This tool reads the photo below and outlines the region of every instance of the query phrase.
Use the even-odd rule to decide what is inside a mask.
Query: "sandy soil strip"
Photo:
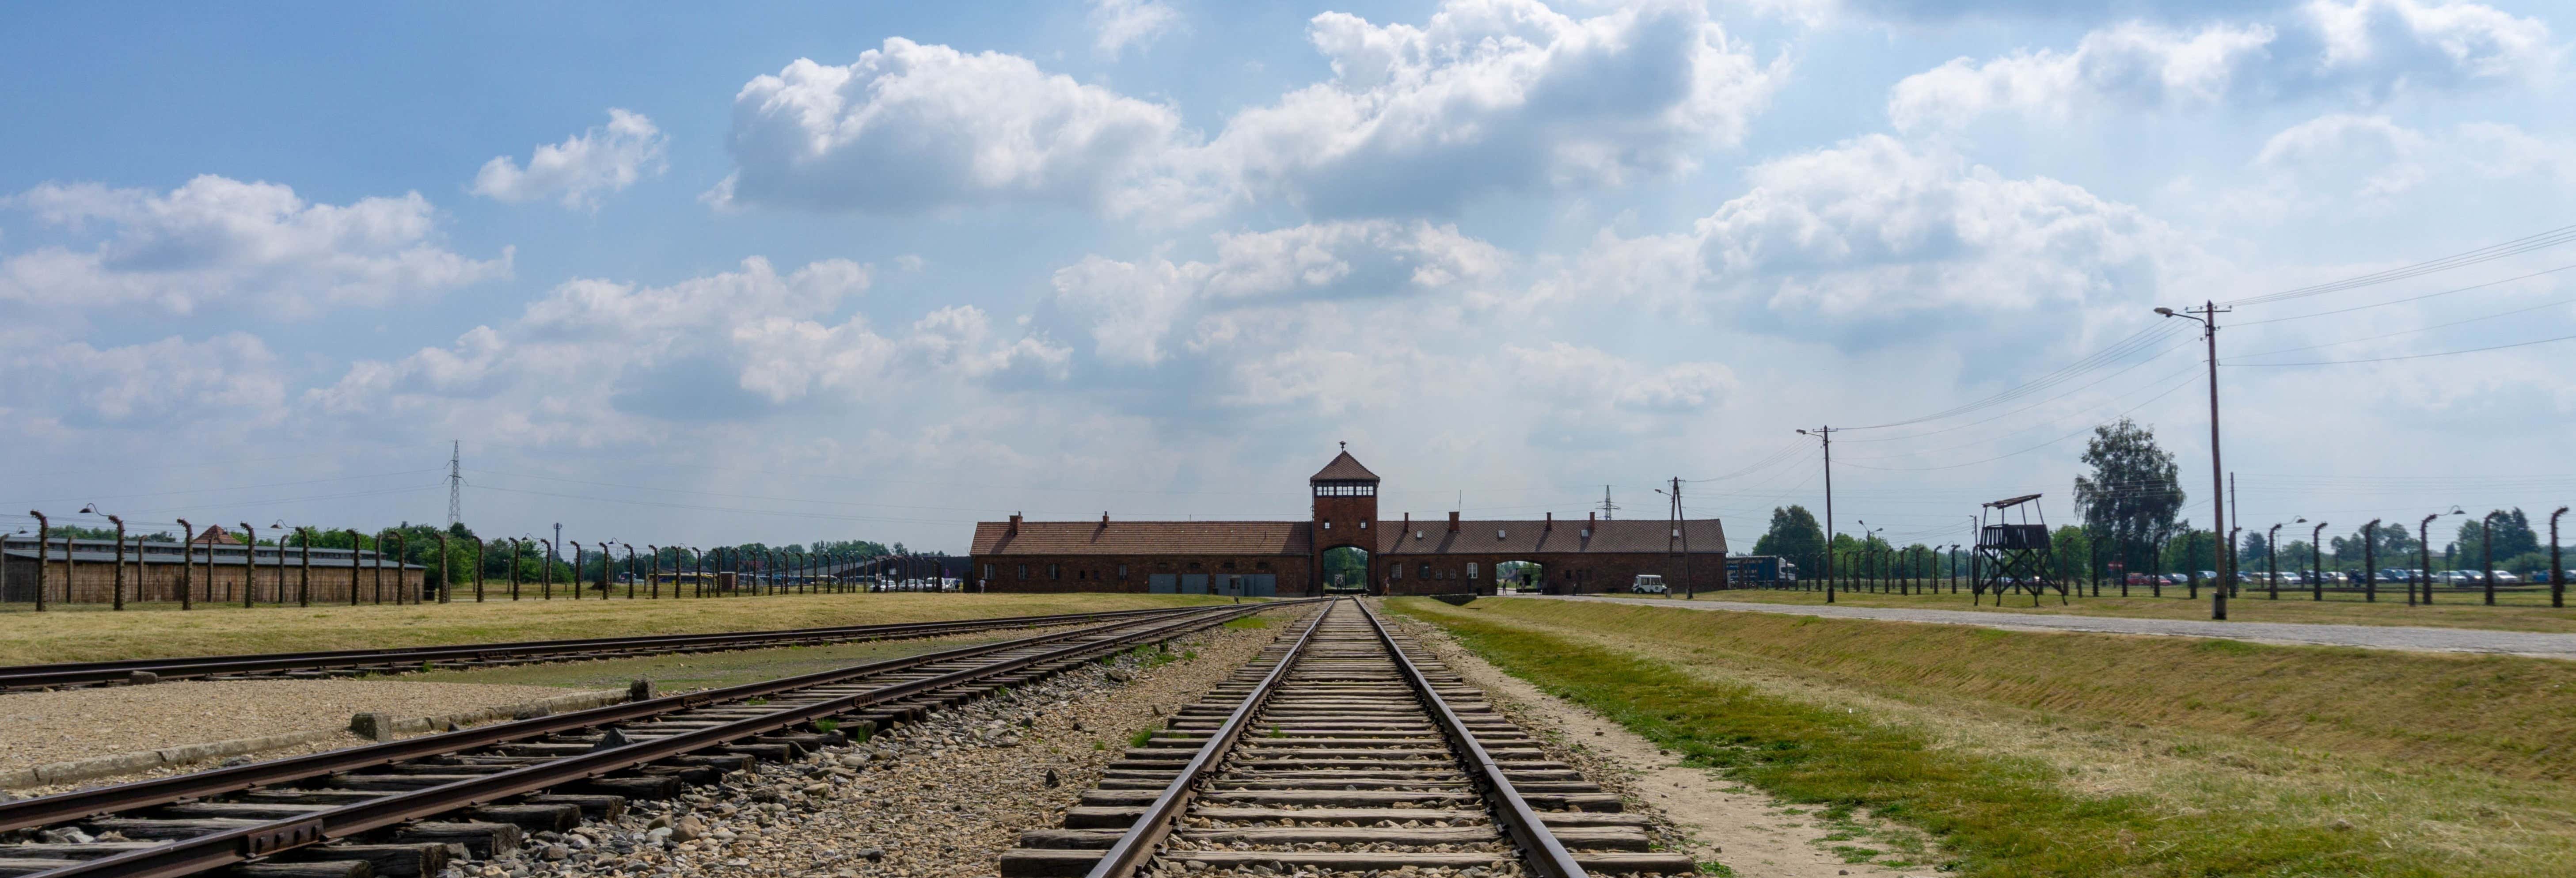
[[[392,680],[279,680],[271,681],[178,681],[156,684],[0,694],[0,772],[77,759],[227,739],[346,728],[354,713],[376,710],[403,717],[433,716],[514,704],[565,695],[573,691],[556,687],[407,682]]]

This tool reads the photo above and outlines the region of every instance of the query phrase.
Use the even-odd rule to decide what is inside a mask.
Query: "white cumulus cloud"
[[[486,422],[493,431],[534,441],[608,442],[625,432],[683,420],[741,421],[792,403],[852,403],[902,397],[933,385],[952,386],[1018,372],[1044,377],[1061,374],[1069,351],[1040,337],[997,332],[980,308],[956,306],[936,310],[898,333],[880,332],[861,315],[833,316],[873,284],[870,267],[842,260],[822,260],[784,274],[756,256],[732,270],[658,287],[595,279],[570,280],[528,306],[516,320],[468,331],[449,346],[425,348],[400,359],[354,363],[335,385],[307,392],[307,402],[329,412],[403,413],[455,427]]]
[[[994,52],[974,53],[892,37],[847,66],[800,59],[777,73],[755,78],[736,95],[730,146],[737,168],[708,198],[719,206],[773,205],[899,213],[949,207],[1027,201],[1112,210],[1133,210],[1154,188],[1181,130],[1174,110],[1045,72],[1027,58]]]
[[[460,255],[442,247],[434,208],[420,194],[362,199],[348,205],[310,204],[285,185],[202,175],[167,193],[83,183],[46,183],[7,200],[47,223],[98,239],[93,247],[46,246],[0,258],[0,296],[55,308],[94,309],[142,305],[184,314],[206,305],[249,305],[288,315],[308,314],[330,306],[373,305],[510,275],[511,251],[484,261]]]
[[[612,107],[609,124],[573,135],[560,144],[537,146],[524,168],[507,156],[496,156],[481,168],[471,188],[473,194],[513,203],[552,198],[571,209],[595,209],[600,196],[626,189],[647,174],[660,174],[666,170],[666,138],[647,116]]]
[[[243,333],[229,333],[195,342],[175,336],[146,343],[102,349],[83,342],[18,348],[9,369],[15,378],[0,397],[71,427],[163,428],[176,423],[274,423],[284,412],[286,387],[275,356],[259,338]]]
[[[1334,77],[1235,116],[1211,146],[1218,162],[1255,194],[1273,194],[1327,214],[1391,213],[1445,208],[1487,192],[1603,186],[1690,169],[1704,152],[1737,144],[1785,72],[1779,64],[1765,68],[1697,3],[1647,2],[1578,20],[1533,0],[1449,0],[1424,25],[1376,24],[1347,13],[1318,14],[1310,23],[1310,40],[1332,62]]]
[[[1307,225],[1266,232],[1216,235],[1214,260],[1177,262],[1160,258],[1129,262],[1091,256],[1054,274],[1054,305],[1087,327],[1099,356],[1113,362],[1154,365],[1174,352],[1167,339],[1185,319],[1228,311],[1308,302],[1400,296],[1441,291],[1466,294],[1498,281],[1507,258],[1499,249],[1449,227],[1422,222],[1350,221]],[[1219,322],[1206,328],[1220,334],[1227,329]]]
[[[2554,67],[2558,54],[2545,23],[2476,3],[2411,0],[2314,0],[2278,20],[2212,23],[2190,31],[2134,21],[2093,30],[2071,50],[2036,49],[1981,61],[1963,57],[1900,81],[1890,92],[1888,115],[1901,130],[1957,127],[1990,114],[2017,114],[2058,122],[2086,112],[2202,109],[2240,101],[2276,101],[2323,93],[2347,94],[2373,102],[2407,91],[2449,91],[2510,82],[2536,81]]]
[[[1095,47],[1100,54],[1114,58],[1131,46],[1141,49],[1179,25],[1179,13],[1171,6],[1158,0],[1092,0],[1089,18],[1095,33]]]
[[[1928,72],[1907,77],[1892,90],[1888,113],[1899,129],[1955,124],[1994,112],[2017,111],[2052,119],[2065,119],[2076,111],[2106,102],[2143,107],[2199,106],[2216,103],[2245,78],[2249,66],[2261,62],[2276,33],[2268,26],[2213,25],[2190,34],[2136,22],[2089,33],[2072,52],[2030,51],[1982,62],[1960,57]]]
[[[1766,300],[1770,308],[1852,319],[1944,308],[2008,311],[2075,304],[2153,283],[2161,259],[2181,246],[2167,226],[2133,207],[2101,199],[2081,187],[2047,178],[2012,179],[1951,154],[1874,134],[1828,148],[1765,162],[1746,172],[1752,188],[1695,225],[1712,284]]]
[[[892,40],[846,67],[801,60],[746,85],[736,97],[731,148],[737,171],[707,197],[718,206],[770,205],[889,212],[1007,203],[1050,203],[1163,221],[1201,217],[1229,205],[1281,201],[1332,217],[1443,212],[1481,194],[1615,186],[1692,169],[1704,154],[1736,145],[1785,74],[1785,61],[1762,65],[1699,4],[1658,0],[1576,19],[1535,0],[1447,0],[1423,25],[1374,23],[1346,13],[1323,13],[1309,21],[1309,40],[1331,64],[1334,76],[1233,115],[1213,139],[1184,128],[1177,110],[1046,72],[1028,58]]]

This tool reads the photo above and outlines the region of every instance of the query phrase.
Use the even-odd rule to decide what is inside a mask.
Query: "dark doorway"
[[[1494,581],[1498,594],[1520,593],[1543,593],[1547,583],[1545,566],[1538,562],[1515,560],[1496,563]]]
[[[1341,546],[1328,549],[1323,553],[1321,569],[1321,583],[1325,593],[1361,593],[1374,591],[1369,580],[1370,573],[1369,552],[1354,546]]]

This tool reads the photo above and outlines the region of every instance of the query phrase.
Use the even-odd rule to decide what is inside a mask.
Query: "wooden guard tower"
[[[2052,577],[2051,537],[2042,510],[2038,524],[2029,522],[2041,494],[2031,494],[1981,504],[1979,534],[1976,548],[1983,569],[1973,590],[1972,602],[1981,602],[1983,594],[1992,591],[2000,602],[2007,591],[2028,591],[2037,606],[2044,591],[2053,588],[2065,604],[2068,586]],[[2015,509],[2020,510],[2021,523],[2008,523],[2005,518]],[[1987,524],[1989,512],[1997,521]]]

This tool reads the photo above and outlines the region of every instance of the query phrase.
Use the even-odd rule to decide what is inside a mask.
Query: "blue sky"
[[[2576,222],[2576,104],[2568,94],[2570,11],[2552,4],[2361,0],[2280,3],[1513,2],[1244,4],[1123,0],[1074,4],[317,8],[15,7],[0,15],[0,284],[0,401],[11,509],[123,508],[135,519],[376,525],[443,518],[447,443],[464,443],[467,522],[496,535],[543,527],[657,543],[867,537],[961,550],[971,522],[1020,510],[1039,517],[1297,516],[1302,479],[1342,440],[1390,481],[1389,513],[1579,514],[1608,484],[1633,513],[1661,514],[1653,484],[1688,477],[1693,514],[1724,516],[1747,541],[1773,504],[1821,501],[1819,467],[1792,427],[1900,423],[1982,401],[1960,415],[1845,435],[1835,476],[1838,515],[1925,542],[1957,537],[1976,500],[2045,490],[2062,520],[2083,429],[2122,412],[2158,427],[2205,522],[2206,424],[2193,346],[2153,305],[2242,300],[2454,254]],[[2576,494],[2563,428],[2576,409],[2570,342],[2452,355],[2451,351],[2576,335],[2568,245],[2386,283],[2240,307],[2221,337],[2222,362],[2394,361],[2226,369],[2229,467],[2242,475],[2245,520],[2401,518],[2458,505],[2554,508]],[[2006,402],[1994,395],[2104,350],[2137,352]]]

